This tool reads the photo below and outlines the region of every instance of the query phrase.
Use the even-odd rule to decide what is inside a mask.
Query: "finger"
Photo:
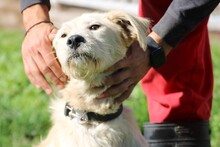
[[[64,86],[64,82],[59,79],[59,77],[57,77],[47,65],[43,59],[43,58],[38,52],[38,54],[34,56],[35,60],[35,61],[37,64],[41,72],[44,75],[51,80],[53,84],[57,86],[58,89],[62,89]],[[54,60],[56,60],[55,58]]]
[[[56,27],[54,27],[51,32],[51,34],[56,34],[58,30]]]
[[[66,77],[63,73],[61,69],[60,65],[56,59],[56,58],[52,50],[51,46],[45,44],[44,47],[45,45],[45,49],[41,49],[40,52],[41,55],[43,59],[46,64],[50,69],[56,77],[60,79],[60,81],[65,82],[66,82]]]
[[[109,76],[104,80],[104,84],[108,86],[115,85],[120,83],[126,79],[127,79],[131,76],[131,72],[130,72],[129,68],[125,68],[127,69],[122,69],[115,72]]]
[[[55,37],[56,33],[57,33],[57,29],[55,28],[54,28],[49,35],[50,36],[48,36],[50,41],[52,42]]]
[[[127,58],[124,58],[122,59],[114,64],[114,65],[107,69],[107,72],[116,71],[123,68],[128,66],[129,64],[127,60],[125,59]]]
[[[54,55],[53,55],[52,59],[49,61],[47,60],[45,61],[48,66],[55,75],[61,82],[65,83],[67,79],[65,74],[63,73],[61,68],[60,65],[56,59]]]
[[[29,79],[32,84],[37,88],[39,88],[37,89],[41,88],[40,84],[38,84],[33,75],[31,71],[32,68],[30,68],[35,66],[35,63],[34,65],[31,59],[30,60],[31,55],[27,52],[25,52],[25,50],[26,48],[22,46],[22,57],[24,68],[25,73]]]
[[[114,103],[121,103],[128,98],[131,94],[135,86],[135,84],[131,84],[133,85],[129,86],[128,90],[121,94],[119,97],[115,98]]]
[[[121,93],[122,93],[127,90],[127,89],[131,84],[131,80],[127,79],[128,80],[125,80],[119,84],[117,85],[115,85],[109,88],[103,93],[99,96],[96,98],[100,99],[103,98],[112,97]]]
[[[49,34],[49,36],[48,36],[51,42],[54,40],[56,34]]]
[[[27,69],[25,70],[27,75],[29,75],[29,78],[32,84],[36,86],[38,88],[42,88],[47,94],[51,94],[52,93],[52,89],[50,85],[44,77],[34,61],[32,60],[27,60],[29,61],[25,63],[27,63],[26,66],[27,64]]]
[[[37,83],[35,80],[34,76],[32,74],[29,69],[31,69],[28,67],[31,67],[27,64],[29,63],[24,60],[26,59],[23,59],[24,69],[25,73],[29,79],[32,84],[33,85],[37,88],[40,89],[41,88],[40,85],[34,83]]]

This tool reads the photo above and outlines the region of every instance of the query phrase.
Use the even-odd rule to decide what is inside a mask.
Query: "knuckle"
[[[118,65],[117,65],[119,69],[123,68],[124,67],[124,63],[122,59],[119,63],[118,61]]]
[[[60,84],[60,80],[57,78],[55,78],[51,77],[52,82],[56,85]]]
[[[122,74],[118,74],[115,78],[115,82],[123,80],[125,76],[124,76],[123,72]]]
[[[29,76],[29,77],[33,77],[33,75],[39,75],[41,73],[37,70],[33,70],[29,69],[27,70],[25,70],[25,74]]]
[[[36,69],[37,70],[32,70],[31,73],[34,73],[32,74],[38,76],[42,73],[40,71]]]
[[[30,53],[29,49],[30,50],[28,47],[22,47],[21,54],[22,52],[22,57],[24,58],[28,58]]]
[[[25,70],[25,73],[28,77],[31,76],[31,71],[29,70]]]
[[[127,92],[123,95],[122,100],[124,100],[128,98],[130,96],[131,92],[129,91]]]
[[[41,81],[38,86],[42,89],[47,89],[49,86],[48,82],[46,81]]]
[[[47,88],[47,84],[43,83],[40,85],[41,89],[46,89]]]
[[[114,82],[114,78],[110,76],[108,78],[107,76],[104,80],[104,84],[107,86],[112,86]]]
[[[120,90],[123,90],[127,88],[127,86],[124,82],[122,85],[121,83]]]
[[[128,61],[128,65],[129,63],[130,67],[134,67],[137,66],[137,63],[135,62]]]
[[[124,72],[120,72],[116,74],[115,74],[113,79],[114,83],[117,83],[115,84],[122,82],[125,78],[126,77]]]
[[[115,95],[117,92],[118,91],[114,88],[110,88],[110,89],[106,91],[106,95],[109,96]]]
[[[51,61],[47,63],[47,67],[48,66],[52,68],[55,67],[56,62],[53,58]]]
[[[127,98],[125,94],[123,92],[123,94],[116,98],[116,103],[121,103],[122,102]]]
[[[131,81],[132,80],[128,79],[124,81],[122,85],[123,90],[124,89],[127,89],[130,85]]]
[[[117,78],[112,78],[112,80],[108,83],[111,85],[116,85],[118,83],[119,79],[120,78],[115,77]]]
[[[47,74],[50,70],[48,66],[43,66],[41,69],[41,71],[45,74]]]

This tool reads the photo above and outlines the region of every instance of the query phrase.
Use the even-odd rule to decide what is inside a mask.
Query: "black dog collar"
[[[106,122],[112,120],[116,118],[122,113],[123,107],[121,104],[117,112],[109,114],[103,115],[92,112],[88,112],[80,110],[76,110],[70,106],[69,106],[67,102],[64,109],[64,115],[71,118],[71,119],[76,118],[80,124],[82,124],[92,120],[102,122]]]

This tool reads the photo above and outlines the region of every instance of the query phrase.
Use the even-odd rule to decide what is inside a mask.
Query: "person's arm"
[[[50,0],[20,0],[20,8],[21,12],[22,12],[27,8],[33,5],[37,4],[41,4],[47,6],[48,10],[50,9],[51,5],[50,4]]]
[[[52,41],[50,37],[51,34],[56,33],[56,28],[50,23],[38,23],[44,21],[50,21],[49,12],[50,5],[46,4],[36,1],[32,3],[28,1],[28,4],[24,4],[25,1],[21,0],[22,15],[23,19],[24,27],[27,32],[22,45],[22,55],[24,66],[25,72],[28,77],[33,85],[44,90],[48,94],[52,94],[52,88],[47,79],[57,86],[59,89],[63,87],[66,79],[64,74],[63,74],[59,64],[56,58],[52,49],[51,42]]]
[[[50,21],[49,13],[49,9],[46,5],[42,4],[34,4],[32,5],[27,7],[23,10],[22,11],[23,24],[25,28],[26,32],[28,30],[34,25],[39,22],[44,21]]]
[[[27,30],[32,26],[37,23],[41,21],[48,20],[48,21],[50,20],[49,15],[49,11],[51,6],[50,4],[50,0],[20,0],[20,10],[22,14],[23,18],[23,22],[25,29],[26,30]]]
[[[219,0],[173,0],[171,4],[165,14],[157,24],[153,27],[153,31],[148,35],[151,37],[161,46],[162,46],[166,56],[170,52],[171,48],[175,47],[184,37],[188,33],[200,22],[204,19],[210,15],[210,14],[219,3]],[[140,46],[134,44],[130,48],[135,51],[128,55],[128,58],[123,59],[114,65],[115,71],[112,75],[107,78],[105,82],[106,86],[107,85],[111,87],[102,94],[97,98],[104,98],[113,96],[118,94],[123,91],[123,94],[118,97],[116,101],[122,101],[126,99],[130,95],[133,88],[143,77],[147,72],[150,68],[149,55],[149,49],[145,54],[140,48]],[[135,74],[132,72],[137,71]]]
[[[171,46],[174,47],[186,36],[186,34],[193,30],[196,26],[196,25],[209,16],[219,3],[219,0],[173,0],[167,11],[157,24],[152,28],[153,32],[157,34],[164,41]]]

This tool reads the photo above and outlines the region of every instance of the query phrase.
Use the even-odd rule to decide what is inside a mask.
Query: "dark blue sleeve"
[[[20,8],[21,12],[25,9],[35,4],[43,4],[47,6],[49,10],[51,6],[50,4],[50,0],[20,0]]]
[[[210,14],[215,8],[219,3],[220,0],[173,0],[167,11],[157,24],[153,27],[153,31],[155,32],[161,37],[170,45],[174,47],[186,36],[186,34],[193,30],[194,27],[200,22],[209,16]]]

